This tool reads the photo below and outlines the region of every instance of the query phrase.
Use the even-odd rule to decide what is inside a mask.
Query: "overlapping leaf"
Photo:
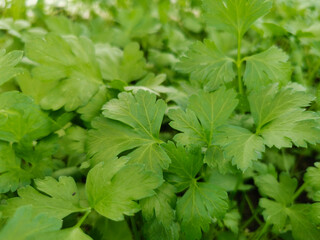
[[[221,85],[225,83],[230,82],[235,78],[235,73],[233,67],[233,59],[227,56],[221,51],[217,47],[213,41],[208,40],[204,40],[204,43],[200,42],[197,42],[192,45],[186,55],[181,58],[179,63],[176,66],[177,70],[186,73],[191,73],[190,77],[192,80],[201,81],[204,86],[204,89],[211,91],[217,89]]]
[[[203,8],[205,11],[205,18],[208,24],[220,30],[227,31],[241,38],[247,31],[256,20],[261,17],[267,14],[270,10],[272,6],[272,2],[267,0],[205,0],[203,3]]]
[[[41,110],[39,106],[35,104],[31,98],[17,92],[7,92],[0,94],[0,140],[11,142],[28,141],[36,140],[49,134],[53,129],[53,121]]]
[[[6,50],[2,49],[0,51],[0,86],[12,78],[16,76],[20,73],[22,72],[22,70],[16,67],[15,67],[20,61],[22,59],[23,53],[22,51],[18,51],[18,50],[10,52],[6,54]]]
[[[289,147],[293,144],[299,147],[306,147],[308,143],[315,144],[320,141],[320,131],[318,123],[319,118],[317,114],[311,111],[306,111],[306,109],[314,98],[303,91],[298,91],[288,87],[279,90],[278,85],[271,85],[264,88],[252,92],[248,97],[251,111],[256,127],[255,133],[241,127],[235,126],[224,126],[218,129],[218,133],[214,137],[214,143],[222,146],[226,155],[233,159],[233,163],[240,169],[245,170],[252,165],[252,161],[261,158],[261,154],[265,149],[265,145],[269,147],[274,146],[278,148]]]
[[[291,226],[293,238],[299,240],[308,239],[317,240],[320,233],[320,231],[312,220],[312,204],[292,204],[297,184],[296,180],[291,178],[286,174],[281,174],[278,182],[274,175],[261,175],[255,178],[255,182],[262,194],[273,199],[261,198],[259,204],[264,209],[263,214],[264,218],[268,223],[273,224],[274,230],[277,232],[285,230],[289,220]]]
[[[219,90],[209,93],[202,91],[190,97],[188,106],[186,111],[179,109],[170,110],[168,114],[172,121],[170,124],[173,128],[182,132],[177,134],[174,139],[181,144],[187,145],[190,144],[197,144],[203,146],[210,146],[212,143],[214,133],[217,128],[225,123],[232,113],[237,105],[238,101],[236,98],[236,93],[232,90],[227,90],[224,88],[220,88]]]
[[[320,134],[317,121],[319,117],[316,113],[310,111],[306,111],[306,109],[314,99],[314,97],[304,92],[295,90],[291,88],[284,88],[278,91],[277,85],[272,85],[261,90],[256,91],[249,96],[250,109],[257,128],[257,133],[263,137],[265,144],[269,147],[274,146],[278,148],[285,147],[291,147],[292,143],[299,147],[306,147],[308,143],[314,144],[318,142]]]
[[[32,206],[23,206],[16,211],[12,218],[9,219],[5,226],[1,229],[0,234],[0,239],[13,240],[33,240],[38,239],[39,235],[60,229],[62,225],[62,220],[53,217],[47,214],[41,213],[43,214],[34,214]]]
[[[249,90],[258,89],[271,83],[281,83],[284,85],[290,81],[291,74],[291,70],[290,63],[286,61],[288,61],[288,56],[280,49],[276,47],[272,47],[267,50],[263,52],[245,58],[246,62],[246,68],[243,79],[245,83]]]
[[[58,181],[51,177],[47,177],[43,179],[36,179],[35,183],[37,190],[30,186],[25,187],[18,190],[19,197],[9,199],[6,205],[3,205],[1,209],[5,217],[12,216],[16,209],[17,209],[21,206],[28,205],[32,205],[33,209],[33,212],[38,214],[42,213],[46,213],[54,217],[61,219],[74,212],[80,212],[86,210],[80,206],[79,201],[79,193],[75,182],[72,177],[60,177],[59,181]]]
[[[28,58],[38,63],[38,65],[34,67],[32,72],[35,78],[41,81],[48,81],[56,83],[51,88],[47,90],[40,102],[42,108],[56,110],[63,107],[68,111],[74,110],[81,106],[86,104],[90,99],[98,90],[102,82],[99,66],[96,60],[94,47],[90,40],[84,37],[77,38],[73,36],[63,38],[53,33],[49,33],[42,38],[36,37],[26,43],[26,54]]]
[[[135,94],[123,92],[119,94],[118,99],[114,99],[108,102],[103,108],[103,115],[109,119],[98,118],[92,124],[94,129],[89,132],[89,155],[93,156],[94,162],[97,162],[112,158],[127,150],[133,150],[129,155],[131,158],[130,163],[141,163],[145,164],[146,168],[160,174],[162,173],[162,168],[166,169],[171,161],[161,146],[162,141],[159,138],[160,129],[166,106],[163,100],[157,100],[155,95],[145,91],[140,90]]]
[[[109,81],[116,80],[120,80],[126,83],[129,83],[142,77],[145,73],[146,62],[143,55],[143,52],[139,50],[139,44],[133,42],[129,44],[124,48],[123,52],[119,49],[115,47],[111,47],[110,45],[97,45],[96,47],[97,57],[101,70],[102,75],[104,79]]]
[[[149,171],[145,171],[144,166],[136,164],[126,165],[127,159],[125,158],[121,158],[102,162],[88,172],[86,187],[87,194],[90,205],[100,214],[112,220],[119,221],[124,219],[124,215],[128,215],[130,216],[140,210],[140,205],[135,201],[151,196],[155,194],[154,190],[162,184],[162,178]]]

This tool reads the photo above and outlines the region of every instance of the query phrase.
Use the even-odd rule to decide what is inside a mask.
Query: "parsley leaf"
[[[143,53],[139,48],[139,43],[132,42],[125,46],[123,52],[119,49],[115,47],[111,47],[110,45],[97,45],[96,48],[97,60],[100,66],[103,79],[111,81],[114,80],[120,80],[124,82],[129,83],[140,78],[144,76],[146,72],[145,70],[146,64]]]
[[[145,164],[147,169],[159,174],[162,174],[162,168],[168,168],[170,160],[165,152],[160,145],[162,142],[159,138],[160,129],[166,106],[163,100],[156,100],[156,96],[146,91],[139,90],[136,94],[128,93],[124,92],[118,95],[118,99],[109,100],[103,107],[103,115],[109,119],[98,119],[92,123],[94,130],[89,131],[89,150],[95,162],[102,161],[116,156],[124,151],[134,149],[128,156],[131,158],[129,163],[141,163]],[[105,148],[106,145],[110,147]]]
[[[306,147],[308,142],[312,144],[319,142],[320,131],[317,122],[318,116],[313,112],[304,110],[308,107],[314,98],[304,92],[295,90],[291,88],[285,88],[278,90],[278,85],[272,85],[261,90],[258,90],[249,95],[249,101],[251,112],[257,128],[256,132],[262,136],[265,144],[269,147],[274,146],[278,148],[287,147],[291,147],[293,142],[297,147]]]
[[[205,11],[205,19],[209,25],[211,25],[217,29],[227,31],[241,38],[248,30],[255,21],[269,12],[272,6],[272,2],[267,0],[205,0],[203,3],[203,8]]]
[[[42,38],[38,37],[34,38],[26,43],[26,53],[27,57],[40,64],[33,68],[32,72],[33,76],[42,81],[48,81],[56,83],[51,88],[47,90],[40,102],[41,106],[45,109],[49,109],[56,110],[64,107],[66,111],[72,111],[87,103],[93,95],[97,92],[102,81],[99,65],[96,60],[94,47],[90,40],[84,37],[77,38],[73,36],[61,37],[53,33],[49,33]]]
[[[218,129],[219,133],[216,134],[214,138],[215,139],[214,143],[223,147],[227,158],[232,159],[233,164],[237,165],[237,167],[243,171],[252,166],[252,161],[262,158],[261,153],[265,151],[265,147],[263,141],[263,139],[259,136],[244,128],[230,125],[226,125]]]
[[[162,184],[162,179],[158,176],[149,171],[145,171],[143,166],[136,164],[126,165],[128,158],[121,158],[99,163],[90,170],[87,177],[86,188],[88,199],[91,206],[100,214],[110,219],[117,221],[123,220],[125,215],[132,215],[140,210],[140,205],[134,201],[154,195],[155,194],[154,190]]]
[[[249,90],[255,89],[259,89],[260,87],[268,85],[269,83],[276,82],[282,83],[284,85],[290,81],[291,74],[291,70],[290,63],[286,61],[288,60],[288,56],[280,49],[276,47],[272,47],[265,51],[245,58],[246,64],[246,69],[244,73],[244,81]]]
[[[235,73],[233,67],[233,59],[227,56],[221,51],[217,47],[213,41],[208,40],[204,40],[204,43],[198,41],[191,46],[189,51],[186,54],[186,56],[181,57],[180,62],[176,64],[176,69],[184,73],[191,73],[190,78],[193,80],[201,81],[203,84],[205,90],[211,91],[217,89],[221,85],[225,83],[231,82],[235,77]]]
[[[228,208],[227,198],[227,193],[218,187],[213,184],[209,183],[201,183],[194,182],[187,191],[182,197],[178,199],[177,204],[177,214],[178,218],[181,222],[181,227],[182,233],[187,240],[197,239],[201,239],[201,229],[205,232],[209,230],[209,226],[212,221],[212,218],[222,218],[226,212]]]
[[[232,90],[227,90],[223,87],[214,92],[210,93],[202,91],[190,97],[189,104],[185,113],[180,109],[173,109],[168,112],[168,116],[173,120],[170,124],[171,127],[182,132],[175,135],[174,140],[185,145],[194,144],[211,146],[215,130],[221,125],[223,125],[230,116],[236,107],[238,102],[236,98],[236,93]]]
[[[35,182],[36,187],[38,190],[30,186],[23,188],[19,188],[18,193],[19,197],[9,199],[6,205],[3,206],[2,211],[6,217],[10,216],[21,206],[28,205],[32,205],[34,213],[38,214],[42,213],[46,213],[54,217],[61,219],[72,213],[76,212],[80,212],[86,210],[80,206],[79,200],[79,193],[75,182],[72,177],[60,177],[58,181],[51,177],[47,177],[43,179],[36,179]],[[45,193],[46,195],[42,194]]]
[[[31,98],[24,95],[18,92],[7,92],[0,94],[0,139],[6,141],[11,142],[30,141],[38,139],[47,135],[53,130],[53,121],[41,110],[39,106],[35,104]]]
[[[62,225],[62,221],[47,214],[42,213],[40,214],[34,214],[32,206],[23,206],[18,209],[15,213],[12,218],[9,219],[5,226],[1,229],[0,234],[0,239],[13,240],[25,240],[38,239],[40,234],[60,229]]]
[[[21,61],[23,54],[23,52],[18,50],[12,51],[6,54],[6,50],[2,49],[0,51],[0,86],[12,78],[16,76],[20,73],[22,72],[22,70],[18,68],[14,67]]]

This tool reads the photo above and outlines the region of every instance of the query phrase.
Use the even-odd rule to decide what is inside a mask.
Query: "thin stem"
[[[262,223],[260,219],[256,217],[258,216],[257,215],[262,211],[260,209],[256,209],[252,216],[245,222],[244,223],[241,227],[241,229],[244,229],[251,224],[253,220],[254,220],[258,221],[256,220],[259,219],[259,222],[258,223],[262,225]]]
[[[251,201],[251,199],[246,195],[248,194],[244,194],[245,196],[245,198],[247,202],[251,212],[252,213],[254,218],[257,222],[257,224],[258,222],[261,226],[262,222],[257,216],[257,214],[255,214],[256,212]]]
[[[134,236],[134,240],[139,240],[141,239],[140,234],[137,228],[137,226],[133,215],[131,218],[130,216],[130,222],[132,231]]]
[[[90,209],[85,212],[85,213],[74,227],[77,228],[79,228],[83,223],[87,217],[91,212],[91,209]]]
[[[307,186],[307,184],[305,183],[303,183],[298,190],[297,190],[292,198],[292,202],[293,202],[297,199],[295,198],[298,198],[305,189]]]
[[[269,222],[265,223],[262,229],[260,230],[258,235],[256,239],[259,240],[260,240],[262,236],[266,233],[269,227],[269,223],[267,223]]]
[[[238,80],[239,92],[242,96],[243,95],[243,91],[242,78],[242,71],[241,66],[242,68],[241,50],[241,43],[242,39],[240,34],[239,32],[237,39],[238,43],[237,56],[237,63],[236,61],[237,69]]]

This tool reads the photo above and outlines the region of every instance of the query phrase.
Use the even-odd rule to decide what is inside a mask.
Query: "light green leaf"
[[[284,88],[279,90],[277,85],[272,85],[256,91],[249,95],[249,100],[251,112],[257,127],[257,133],[263,137],[265,144],[269,147],[274,146],[278,148],[287,147],[291,147],[292,143],[299,147],[306,147],[308,143],[315,144],[320,141],[320,132],[317,121],[319,116],[313,112],[304,109],[309,106],[314,97],[301,91],[297,91],[291,88]]]
[[[41,38],[37,37],[32,39],[26,43],[26,53],[27,57],[40,64],[32,69],[33,76],[41,81],[46,81],[55,82],[54,86],[47,90],[40,102],[41,106],[45,109],[49,109],[56,110],[64,107],[66,111],[72,111],[86,104],[90,99],[98,90],[102,82],[100,70],[95,55],[94,47],[90,40],[84,37],[66,36],[64,38],[52,33],[50,33]]]
[[[146,91],[139,90],[136,94],[128,93],[124,92],[119,94],[119,99],[110,100],[103,108],[103,114],[109,120],[99,119],[92,123],[94,130],[89,131],[89,155],[93,156],[94,161],[97,162],[107,159],[113,158],[125,151],[135,148],[129,155],[131,158],[130,163],[144,163],[148,170],[151,170],[160,175],[162,174],[162,169],[168,168],[170,160],[160,145],[162,142],[159,138],[159,133],[166,106],[163,100],[156,100],[156,96]]]
[[[267,0],[205,0],[203,3],[203,8],[205,12],[205,17],[207,24],[212,26],[220,30],[227,31],[241,38],[247,31],[256,20],[262,17],[267,14],[270,10],[272,6],[272,2]]]
[[[146,62],[144,58],[144,53],[138,48],[140,48],[138,43],[132,42],[125,46],[123,53],[119,48],[113,47],[109,46],[111,45],[101,44],[96,46],[96,51],[97,57],[101,70],[102,75],[104,79],[109,81],[116,80],[120,80],[129,83],[142,77],[146,74],[145,67],[146,69]]]
[[[22,69],[16,68],[15,66],[19,63],[22,58],[23,54],[23,52],[18,50],[12,51],[6,54],[6,50],[2,49],[0,51],[0,86],[11,79],[12,78],[16,76],[22,72]]]
[[[8,143],[0,142],[0,193],[5,193],[9,191],[15,192],[17,188],[21,187],[25,185],[30,184],[32,176],[32,174],[21,167],[21,160],[15,156],[14,150],[12,148]]]
[[[262,194],[274,199],[275,200],[280,203],[284,205],[286,205],[292,202],[292,199],[296,189],[297,185],[297,180],[293,178],[291,178],[285,173],[281,173],[279,179],[279,183],[277,180],[275,176],[269,174],[263,175],[258,176],[254,178],[256,186],[257,185],[259,189],[259,190]]]
[[[105,86],[100,86],[99,90],[98,91],[90,100],[86,105],[81,107],[78,110],[77,108],[77,112],[81,114],[81,119],[87,122],[91,122],[94,118],[100,115],[101,109],[105,102],[111,98],[111,96],[109,92]]]
[[[208,146],[212,144],[213,136],[217,128],[226,122],[236,107],[238,102],[234,90],[227,90],[223,87],[216,91],[211,93],[201,91],[197,94],[190,97],[188,107],[185,114],[182,110],[170,110],[168,114],[172,121],[170,124],[173,128],[182,132],[176,135],[174,138],[179,143],[181,139],[183,144],[198,144],[204,146],[203,141]]]
[[[263,217],[264,217],[265,221],[274,225],[274,229],[277,233],[284,229],[285,225],[286,227],[288,217],[286,211],[286,206],[281,203],[264,198],[260,198],[259,205],[264,209],[262,213]]]
[[[239,223],[241,219],[241,216],[238,210],[239,209],[232,209],[232,210],[227,212],[224,217],[223,220],[224,225],[232,231],[233,233],[238,234],[239,230]]]
[[[179,63],[176,65],[176,69],[184,73],[191,73],[190,78],[193,80],[200,81],[204,84],[204,89],[210,91],[217,89],[219,86],[232,81],[235,77],[235,73],[233,67],[233,59],[226,56],[222,51],[218,49],[214,42],[209,40],[204,40],[204,43],[198,41],[192,45],[186,55],[181,58]]]
[[[320,162],[316,162],[315,165],[315,167],[310,167],[308,168],[306,174],[305,172],[304,179],[305,181],[308,185],[320,190]]]
[[[284,85],[290,81],[291,73],[291,69],[290,64],[288,61],[288,56],[280,49],[276,47],[272,47],[267,50],[263,52],[245,58],[246,64],[246,69],[244,75],[244,81],[246,85],[249,90],[257,89],[270,83],[280,83]]]
[[[244,128],[239,127],[235,126],[227,125],[218,129],[219,133],[215,135],[214,139],[215,139],[214,143],[222,146],[225,152],[226,157],[232,159],[232,163],[240,169],[244,171],[252,166],[252,161],[258,160],[262,157],[261,153],[265,151],[265,147],[263,143],[263,139],[257,135]]]
[[[87,235],[78,227],[71,227],[73,228],[68,228],[57,231],[56,231],[45,233],[38,235],[36,239],[34,238],[31,240],[55,240],[59,239],[60,240],[93,240],[92,238]]]
[[[156,218],[158,222],[164,226],[165,228],[169,229],[173,223],[175,218],[175,215],[173,207],[176,202],[175,187],[167,183],[163,183],[161,187],[155,190],[155,195],[148,198],[142,199],[140,202],[142,210],[142,214],[144,218],[148,221],[150,221]]]
[[[53,130],[53,121],[41,110],[39,106],[35,104],[31,98],[22,94],[18,92],[7,92],[0,94],[0,139],[5,141],[12,142],[18,142],[24,140],[30,141],[38,139],[47,135]]]
[[[199,148],[195,149],[186,149],[180,145],[175,146],[174,142],[170,142],[164,146],[165,149],[172,162],[169,167],[168,172],[166,176],[166,180],[172,183],[177,188],[177,192],[181,192],[190,186],[193,182],[197,174],[200,170],[203,164],[203,157]]]
[[[86,189],[90,205],[100,214],[110,219],[117,221],[123,220],[125,215],[132,215],[140,210],[140,206],[134,201],[149,197],[155,194],[154,189],[161,185],[162,181],[160,177],[149,171],[145,171],[142,165],[133,164],[131,165],[126,165],[127,159],[125,158],[121,158],[119,159],[115,159],[111,161],[102,162],[90,170],[87,177],[86,185]]]
[[[318,240],[320,235],[320,231],[312,221],[310,217],[312,208],[310,204],[296,204],[291,207],[291,208],[287,210],[288,215],[290,219],[292,227],[292,234],[294,238],[294,239],[299,240],[306,240],[304,239],[313,240]]]
[[[62,219],[72,213],[76,212],[80,212],[86,210],[80,206],[79,201],[79,193],[75,182],[72,177],[60,177],[58,181],[51,177],[47,177],[43,179],[36,179],[35,183],[37,190],[30,186],[25,187],[18,190],[19,197],[11,198],[7,200],[7,204],[2,206],[1,210],[5,217],[12,216],[16,209],[24,205],[32,205],[34,214],[46,213],[54,217]]]
[[[181,232],[185,239],[189,240],[200,239],[202,234],[201,230],[205,232],[209,230],[209,226],[212,221],[212,218],[222,218],[226,212],[228,208],[228,204],[227,200],[228,198],[227,193],[214,185],[209,183],[197,183],[195,182],[181,198],[177,202],[177,214],[178,218],[181,222]]]
[[[43,213],[39,214],[35,214],[31,206],[23,206],[18,209],[15,213],[12,218],[9,219],[5,226],[1,229],[0,234],[0,239],[11,240],[35,240],[41,234],[60,229],[62,225],[62,221],[49,215]]]

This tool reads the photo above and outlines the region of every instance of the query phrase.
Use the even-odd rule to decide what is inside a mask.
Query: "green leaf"
[[[0,51],[0,86],[14,77],[21,73],[23,71],[20,69],[15,67],[21,60],[23,56],[23,51],[12,51],[6,54],[6,50],[2,49]]]
[[[115,159],[111,161],[102,162],[90,170],[87,177],[86,188],[88,199],[90,204],[98,213],[110,219],[117,221],[123,220],[125,215],[132,215],[140,210],[139,204],[134,201],[149,197],[155,194],[154,189],[161,185],[162,181],[160,177],[149,171],[145,171],[142,165],[135,164],[127,165],[126,166],[127,158],[121,158],[119,159]]]
[[[319,126],[317,121],[319,117],[314,112],[308,111],[305,108],[309,106],[314,97],[301,91],[297,91],[291,88],[285,88],[278,90],[278,85],[272,85],[256,91],[249,95],[249,100],[251,112],[257,127],[257,133],[263,137],[265,144],[269,147],[274,146],[278,148],[287,147],[292,147],[292,143],[299,147],[306,147],[307,143],[316,144],[319,140],[320,133]]]
[[[203,4],[203,8],[205,12],[205,19],[208,25],[210,25],[220,30],[227,31],[241,38],[248,30],[255,21],[269,12],[272,6],[272,2],[267,0],[204,0]]]
[[[36,239],[32,239],[35,240],[58,240],[56,239],[63,240],[92,240],[92,238],[87,235],[78,227],[71,227],[73,228],[68,228],[57,231],[53,231],[51,232],[45,233],[38,235]]]
[[[318,240],[320,235],[320,230],[316,227],[314,222],[310,219],[311,211],[312,209],[310,204],[296,204],[289,208],[287,212],[291,222],[292,228],[292,234],[295,240],[303,240],[307,239],[314,240]]]
[[[288,61],[288,57],[282,50],[274,46],[263,52],[245,58],[246,64],[246,68],[243,79],[246,85],[249,90],[257,89],[263,86],[265,86],[271,83],[280,83],[284,85],[290,81],[291,75],[291,69],[290,64]]]
[[[286,206],[281,203],[271,200],[265,198],[261,198],[259,202],[259,205],[264,209],[262,213],[263,216],[266,221],[274,225],[274,231],[279,232],[284,229],[285,225],[286,227],[288,217],[286,211]]]
[[[226,212],[228,208],[228,198],[227,193],[214,185],[210,183],[198,183],[194,182],[188,190],[182,197],[178,199],[177,204],[177,214],[178,218],[181,222],[181,233],[183,234],[185,239],[189,240],[200,239],[201,237],[201,229],[205,232],[209,230],[209,226],[212,221],[212,218],[222,218]]]
[[[320,162],[316,162],[315,165],[315,167],[309,167],[306,172],[304,176],[304,179],[305,183],[312,187],[316,190],[320,190]]]
[[[63,38],[53,33],[49,33],[42,38],[38,37],[34,38],[26,43],[26,53],[27,57],[40,64],[32,69],[33,76],[43,82],[48,81],[55,83],[50,89],[46,89],[46,93],[40,101],[41,106],[45,109],[49,109],[56,110],[64,107],[66,111],[72,111],[83,105],[85,105],[98,90],[102,82],[99,66],[96,60],[94,47],[90,40],[84,37],[67,36]]]
[[[30,141],[38,139],[43,137],[49,134],[53,129],[53,121],[41,110],[39,106],[35,104],[31,98],[24,95],[18,92],[7,92],[0,94],[0,140],[11,142],[18,142],[23,140]]]
[[[10,191],[14,192],[20,187],[30,184],[32,176],[32,174],[21,167],[21,160],[15,156],[14,151],[10,145],[0,141],[0,193],[4,193]]]
[[[213,138],[215,139],[214,143],[218,144],[224,148],[225,154],[227,158],[231,158],[233,164],[243,171],[244,171],[252,166],[252,161],[258,160],[262,157],[261,153],[265,151],[265,147],[263,143],[263,139],[257,135],[244,128],[239,127],[230,125],[225,125],[218,129],[219,133]]]
[[[186,149],[180,145],[175,146],[173,142],[170,142],[164,146],[165,149],[172,162],[171,162],[170,166],[166,175],[166,181],[173,183],[176,188],[177,188],[177,192],[181,192],[190,186],[193,182],[197,174],[200,170],[203,164],[203,157],[199,148],[195,149]]]
[[[106,87],[105,86],[101,86],[98,91],[90,100],[86,105],[81,107],[78,110],[77,108],[77,112],[81,114],[81,119],[87,122],[91,122],[94,118],[100,115],[101,109],[105,102],[111,98],[110,94]]]
[[[220,88],[219,90],[209,93],[200,90],[199,93],[190,97],[188,107],[185,113],[184,111],[177,109],[173,109],[169,111],[168,115],[172,120],[170,126],[177,130],[183,132],[175,135],[174,139],[178,142],[185,145],[190,144],[197,144],[202,146],[206,145],[208,146],[212,144],[213,136],[217,128],[223,124],[225,124],[227,120],[233,112],[237,105],[238,101],[236,98],[236,94],[233,89],[227,90],[224,88]]]
[[[233,233],[238,234],[239,230],[239,223],[241,219],[241,216],[238,210],[239,209],[232,209],[232,210],[226,213],[223,219],[223,222],[226,227],[230,229]]]
[[[258,176],[254,178],[256,186],[258,186],[259,190],[262,194],[274,199],[275,200],[280,203],[284,205],[286,205],[292,202],[293,198],[297,185],[297,180],[293,178],[289,178],[291,177],[285,173],[281,173],[279,179],[279,183],[277,180],[275,176],[268,174]]]
[[[35,214],[31,206],[23,206],[18,209],[15,213],[12,218],[9,219],[5,226],[1,229],[0,234],[0,239],[13,240],[33,240],[38,239],[37,237],[41,234],[60,229],[62,225],[62,221],[49,215],[43,213],[39,214]]]
[[[119,94],[119,99],[110,100],[103,108],[103,115],[110,119],[106,120],[101,118],[96,120],[92,123],[94,130],[89,131],[89,155],[93,156],[94,161],[97,162],[107,159],[113,158],[125,151],[130,150],[134,150],[129,154],[131,163],[140,163],[145,164],[146,168],[158,174],[162,174],[162,170],[169,167],[170,159],[160,145],[162,142],[159,138],[159,133],[166,106],[163,100],[157,100],[155,95],[145,91],[140,90],[135,94],[123,92]]]
[[[204,43],[198,41],[192,45],[186,54],[186,56],[181,57],[180,62],[176,65],[176,69],[184,73],[191,73],[190,78],[193,80],[200,81],[204,84],[204,89],[210,91],[217,89],[219,86],[232,81],[235,77],[235,73],[233,67],[233,59],[226,56],[222,51],[218,49],[214,42],[209,40],[204,40]]]
[[[156,218],[158,222],[164,226],[165,228],[169,229],[173,223],[175,218],[175,215],[173,207],[176,201],[175,188],[174,186],[167,183],[163,183],[161,187],[155,190],[155,195],[141,200],[140,203],[142,210],[142,214],[144,218],[148,221],[150,221]]]
[[[111,81],[114,80],[120,80],[129,83],[135,80],[139,79],[145,75],[146,62],[144,58],[144,53],[138,48],[140,48],[138,43],[133,42],[126,45],[123,52],[119,49],[115,47],[111,47],[110,45],[97,45],[97,58],[100,66],[103,79]]]
[[[61,219],[67,216],[72,213],[76,212],[80,212],[86,210],[80,206],[79,201],[79,193],[75,182],[72,177],[66,177],[64,176],[59,178],[59,181],[58,181],[51,177],[47,177],[43,179],[36,179],[35,183],[37,190],[30,186],[25,187],[18,190],[19,197],[11,198],[7,200],[7,204],[2,206],[2,211],[5,217],[12,216],[16,209],[24,205],[32,205],[34,214],[46,213],[54,217]]]

